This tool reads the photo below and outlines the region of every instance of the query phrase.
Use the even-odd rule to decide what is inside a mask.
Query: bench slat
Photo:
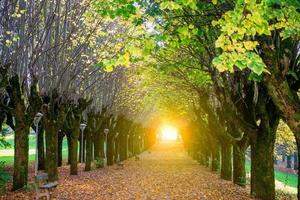
[[[42,189],[50,189],[55,187],[59,184],[56,182],[50,182],[46,184],[45,184],[39,187]]]

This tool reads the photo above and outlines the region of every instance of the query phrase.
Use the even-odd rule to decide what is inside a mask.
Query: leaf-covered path
[[[236,200],[250,199],[249,193],[246,189],[236,186],[231,182],[222,180],[217,175],[202,167],[188,157],[184,151],[181,143],[158,143],[148,151],[140,155],[140,159],[137,161],[133,158],[124,162],[124,168],[119,168],[114,166],[88,172],[80,172],[78,176],[69,176],[67,167],[62,168],[60,172],[60,185],[55,191],[53,195],[56,199],[75,200],[110,199],[114,200],[121,199],[183,199],[197,199],[206,200],[213,199]]]

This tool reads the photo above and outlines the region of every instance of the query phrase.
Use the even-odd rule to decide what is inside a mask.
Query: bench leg
[[[50,200],[50,193],[48,189],[47,192],[47,197],[46,195],[47,200]]]
[[[40,192],[36,193],[36,198],[34,199],[38,200],[42,197],[46,197],[47,200],[50,200],[50,193],[48,189],[46,191],[42,193]]]

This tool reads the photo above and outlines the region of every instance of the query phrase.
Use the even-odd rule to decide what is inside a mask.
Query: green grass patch
[[[13,165],[14,161],[14,156],[10,155],[4,155],[0,154],[0,161],[4,161],[6,165]],[[14,139],[13,135],[8,135],[6,138],[6,140],[9,144],[10,142],[11,147],[7,148],[0,147],[0,150],[11,150],[13,153],[14,149]],[[36,136],[34,135],[29,135],[29,149],[35,149],[36,147]],[[62,150],[63,158],[67,158],[68,154],[68,149],[67,140],[68,139],[64,138],[63,143],[63,148]],[[35,153],[29,155],[29,161],[34,161],[35,159]]]
[[[286,185],[292,187],[297,188],[298,181],[297,176],[298,175],[291,174],[284,172],[276,170],[275,171],[275,178],[276,180],[281,182]],[[248,173],[250,173],[251,169],[251,162],[248,160],[246,160],[246,166],[245,166],[247,174]]]
[[[9,135],[5,137],[5,139],[11,146],[9,148],[5,148],[1,146],[0,145],[0,150],[7,149],[14,149],[14,137],[13,135]],[[36,136],[34,135],[29,135],[29,149],[35,149],[36,143]]]

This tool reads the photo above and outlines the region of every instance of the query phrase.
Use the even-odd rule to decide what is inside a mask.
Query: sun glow
[[[166,141],[173,141],[177,140],[179,136],[178,137],[178,132],[177,128],[170,125],[164,125],[161,127],[160,134],[161,140]]]

